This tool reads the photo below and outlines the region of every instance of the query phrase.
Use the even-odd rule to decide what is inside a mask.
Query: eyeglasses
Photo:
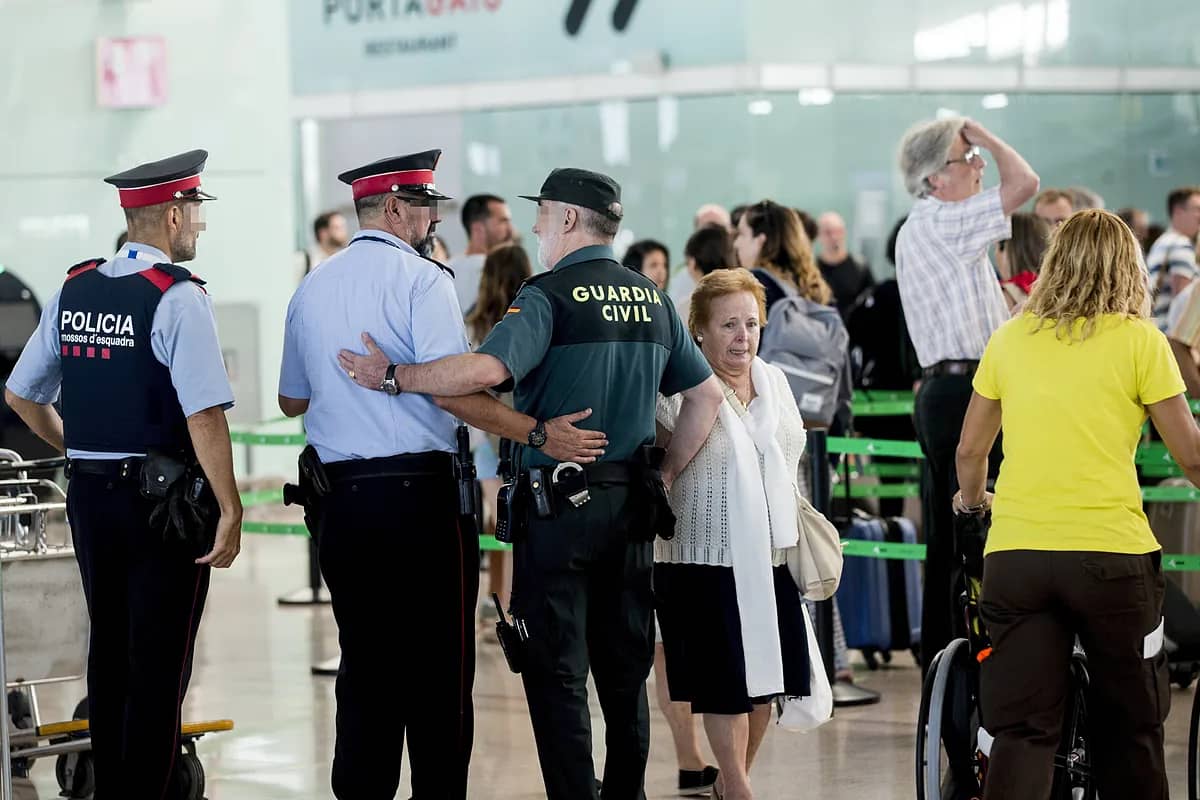
[[[962,158],[946,160],[945,165],[949,165],[957,163],[963,163],[969,166],[973,166],[982,161],[981,150],[979,146],[971,146],[964,154]]]
[[[413,207],[427,207],[436,211],[439,202],[438,198],[425,196],[396,194],[397,199]]]

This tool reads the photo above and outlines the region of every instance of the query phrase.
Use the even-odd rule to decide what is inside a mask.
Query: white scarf
[[[751,366],[751,379],[757,395],[743,416],[727,397],[718,414],[732,441],[733,455],[728,506],[731,553],[745,659],[748,693],[751,698],[783,693],[784,687],[781,649],[771,561],[772,548],[794,547],[798,540],[794,483],[777,438],[781,401],[778,386],[767,364],[756,357]],[[764,459],[760,470],[759,453]]]

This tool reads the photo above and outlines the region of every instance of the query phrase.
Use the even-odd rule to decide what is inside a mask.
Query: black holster
[[[323,501],[332,491],[331,483],[313,445],[307,445],[298,458],[298,484],[285,484],[283,488],[285,505],[300,505],[304,510],[304,522],[314,540],[318,534],[319,515]]]
[[[454,456],[454,475],[457,490],[459,517],[475,519],[477,532],[480,528],[478,516],[479,505],[478,500],[477,472],[470,446],[469,431],[466,425],[460,424],[456,430],[457,451]]]
[[[528,637],[528,631],[523,621],[514,618],[511,623],[505,616],[504,610],[498,596],[493,592],[492,597],[498,612],[498,619],[496,623],[496,631],[503,655],[511,671],[515,674],[521,674],[525,662]]]
[[[178,457],[162,453],[150,452],[142,464],[139,487],[142,495],[155,501],[149,520],[151,528],[161,533],[165,542],[177,544],[192,557],[199,557],[208,553],[213,546],[220,517],[219,505],[201,466],[194,456]]]
[[[639,479],[636,492],[642,499],[647,541],[653,541],[656,536],[669,541],[675,536],[676,517],[671,507],[662,474],[662,468],[666,452],[664,448],[652,446],[645,446],[639,449],[635,463],[638,467]]]

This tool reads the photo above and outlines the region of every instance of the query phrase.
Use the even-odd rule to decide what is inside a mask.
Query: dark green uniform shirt
[[[542,421],[589,408],[594,412],[580,427],[605,432],[609,441],[603,461],[628,461],[641,446],[654,443],[656,394],[672,395],[699,385],[713,373],[689,335],[666,294],[658,291],[653,282],[641,274],[620,264],[608,246],[587,246],[567,255],[550,271],[528,279],[507,313],[477,350],[501,360],[513,376],[515,409]],[[554,463],[546,455],[526,450],[525,465]]]

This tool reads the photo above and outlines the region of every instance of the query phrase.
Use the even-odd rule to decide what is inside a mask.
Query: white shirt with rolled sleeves
[[[988,246],[1011,237],[1011,219],[1003,210],[999,185],[960,202],[945,202],[928,197],[916,201],[897,237],[896,250],[897,279],[908,329],[922,368],[947,360],[980,360],[991,334],[1009,318],[1003,294],[988,254]]]
[[[304,279],[288,306],[279,388],[280,396],[310,401],[305,417],[306,436],[324,463],[435,451],[456,452],[456,419],[424,395],[405,393],[395,396],[357,386],[340,367],[336,356],[341,348],[363,353],[362,332],[367,332],[395,363],[416,364],[467,352],[469,348],[453,280],[433,262],[421,257],[405,241],[380,230],[363,230],[341,251],[330,257]]]
[[[156,360],[168,368],[184,415],[189,416],[212,407],[232,408],[234,401],[220,346],[210,296],[196,284],[186,281],[174,285],[165,292],[155,312],[151,333],[151,344]],[[25,347],[6,384],[11,392],[31,402],[47,405],[58,400],[62,381],[58,313],[61,288],[44,307],[38,327]],[[108,277],[122,277],[140,272],[157,263],[169,263],[169,257],[154,247],[129,241],[113,258],[100,266],[97,271]],[[146,455],[142,453],[116,453],[68,450],[68,457],[82,459],[111,459]]]

